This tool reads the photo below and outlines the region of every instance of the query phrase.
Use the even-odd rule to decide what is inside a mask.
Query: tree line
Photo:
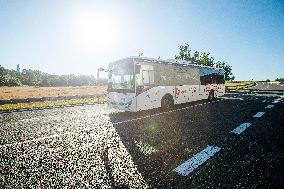
[[[224,69],[225,80],[227,81],[231,81],[235,79],[232,72],[232,66],[231,66],[224,61],[215,61],[215,60],[211,55],[210,57],[210,53],[206,52],[200,52],[196,50],[192,50],[187,42],[186,44],[179,45],[179,51],[177,55],[175,55],[175,59],[189,61],[193,64],[203,65],[206,66],[210,66]]]
[[[96,79],[94,76],[90,75],[76,75],[72,74],[64,75],[57,75],[45,73],[39,70],[23,69],[21,72],[18,64],[17,69],[18,70],[8,69],[7,69],[0,65],[0,86],[20,86],[24,85],[31,86],[48,87],[67,86],[88,86],[95,85],[96,83]],[[106,83],[107,82],[103,80],[99,81],[102,83]]]

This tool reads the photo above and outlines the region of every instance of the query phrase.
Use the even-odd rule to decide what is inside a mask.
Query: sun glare
[[[116,41],[116,37],[117,29],[116,24],[113,17],[111,17],[111,15],[99,12],[81,12],[77,17],[75,23],[75,32],[76,30],[75,36],[77,43],[82,50],[91,50],[89,51],[98,50],[103,50],[107,48],[111,48],[115,45]]]

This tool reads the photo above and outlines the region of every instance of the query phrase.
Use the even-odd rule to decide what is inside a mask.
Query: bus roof
[[[142,61],[148,63],[165,64],[184,66],[198,67],[201,68],[209,68],[219,70],[223,70],[223,68],[218,68],[209,66],[205,66],[201,65],[193,64],[189,61],[175,59],[171,59],[165,60],[152,58],[144,57],[135,56],[131,56],[131,57],[124,58],[116,61],[114,62],[132,59],[135,61],[140,60],[138,61]],[[114,63],[113,61],[112,63]]]

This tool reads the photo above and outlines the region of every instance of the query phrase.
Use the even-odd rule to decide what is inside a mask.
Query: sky
[[[96,75],[98,68],[107,68],[108,63],[125,57],[136,56],[140,53],[149,58],[173,59],[178,50],[180,44],[188,43],[193,50],[210,52],[212,57],[216,60],[225,61],[232,66],[236,80],[260,80],[284,78],[284,1],[270,0],[179,0],[142,0],[121,1],[71,0],[0,0],[0,65],[14,70],[19,63],[21,68],[40,70],[48,73],[59,74],[88,74]]]

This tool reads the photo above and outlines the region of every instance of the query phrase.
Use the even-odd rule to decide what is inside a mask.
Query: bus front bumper
[[[121,103],[113,102],[109,101],[108,103],[107,101],[107,106],[113,108],[127,111],[131,111],[132,113],[133,109],[131,106],[131,103]]]

